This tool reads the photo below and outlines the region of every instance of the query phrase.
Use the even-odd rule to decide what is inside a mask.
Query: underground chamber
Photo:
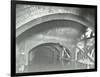
[[[90,16],[82,12],[85,12],[83,8],[83,11],[77,12],[78,10],[74,13],[74,11],[71,12],[73,13],[56,13],[43,16],[37,18],[30,21],[28,19],[26,20],[22,20],[17,22],[19,26],[17,27],[16,28],[16,72],[20,73],[25,72],[37,72],[52,71],[67,70],[86,69],[90,69],[94,68],[95,62],[95,35],[94,24],[92,14],[91,17]],[[19,16],[18,14],[19,19],[21,18],[20,15],[20,8],[18,11]],[[89,13],[93,14],[91,10],[90,12],[88,9]],[[28,21],[28,22],[23,24],[24,21]],[[23,10],[27,9],[25,8],[26,9],[21,9]],[[21,12],[22,14],[24,13],[22,12]],[[91,18],[90,19],[90,20],[87,19]],[[77,15],[74,14],[76,13]],[[30,8],[29,6],[28,8]]]
[[[65,70],[80,69],[93,68],[94,56],[92,58],[87,54],[92,53],[93,56],[94,52],[92,52],[93,49],[94,51],[94,46],[93,41],[94,43],[93,36],[93,32],[89,33],[91,34],[86,36],[86,32],[89,28],[83,25],[72,21],[60,20],[53,20],[51,21],[45,22],[38,25],[28,30],[22,34],[17,38],[17,42],[21,48],[18,49],[20,50],[24,50],[19,52],[21,52],[20,55],[18,55],[19,60],[17,61],[22,61],[20,63],[22,62],[22,65],[20,64],[18,65],[24,66],[23,65],[23,64],[27,64],[23,67],[25,72],[31,72],[44,71],[48,71]],[[84,45],[88,44],[88,42],[87,40],[89,40],[91,44],[89,47],[90,50],[92,51],[86,49],[89,49],[84,47],[86,46]],[[88,64],[89,61],[84,62],[85,58],[86,60],[90,60],[90,64]],[[88,36],[89,36],[89,38],[85,38]],[[28,49],[25,50],[25,48],[26,48]],[[22,70],[22,67],[18,67],[21,68]],[[24,46],[24,47],[22,46],[23,44]],[[25,52],[26,51],[26,54]]]

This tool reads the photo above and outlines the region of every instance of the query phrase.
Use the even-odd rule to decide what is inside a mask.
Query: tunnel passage
[[[88,67],[90,64],[94,65],[94,57],[91,56],[94,54],[94,47],[89,47],[92,46],[91,42],[87,41],[89,44],[86,45],[86,41],[85,37],[86,30],[88,27],[93,30],[94,30],[95,24],[96,23],[95,20],[96,10],[91,8],[70,7],[66,7],[46,6],[28,5],[20,5],[18,4],[16,8],[16,71],[17,73],[26,72],[24,71],[29,72],[26,70],[32,71],[35,71],[30,68],[36,69],[34,68],[35,64],[42,64],[39,66],[46,65],[46,63],[49,67],[49,63],[51,67],[57,63],[59,64],[58,67],[59,65],[59,68],[63,66],[62,65],[60,66],[60,64],[65,64],[63,69],[69,70],[70,69],[74,70],[75,69],[87,69],[87,67],[84,67],[88,60]],[[68,63],[63,63],[63,60],[59,63],[58,59],[58,54],[56,50],[55,51],[55,47],[58,47],[58,51],[66,51],[66,49],[69,49],[70,51],[71,59],[72,61]],[[50,46],[41,46],[39,45],[44,44],[47,43],[59,43],[63,48],[63,50],[60,49],[58,45],[53,48],[52,48],[51,44]],[[82,51],[87,48],[93,51],[88,54],[88,50],[87,51],[85,54],[86,58],[89,54],[89,59],[83,59],[85,58]],[[89,36],[89,40],[91,40],[90,36],[90,32],[86,32]],[[41,70],[46,70],[48,69],[43,69],[41,66]],[[84,58],[80,60],[80,57],[82,57]],[[90,63],[89,61],[93,60]],[[79,39],[83,39],[82,41]],[[37,67],[37,71],[39,70]],[[41,50],[42,52],[42,53],[40,52]],[[26,67],[29,66],[31,66],[30,67]],[[57,67],[56,71],[58,69]],[[84,43],[85,41],[85,45]],[[78,42],[78,46],[77,44]],[[79,58],[79,62],[78,60]],[[89,60],[90,58],[91,60]],[[76,67],[75,65],[76,63]],[[28,68],[27,70],[26,69],[27,68]],[[35,51],[37,52],[34,52]],[[47,62],[44,62],[45,61]]]
[[[57,70],[57,69],[60,70],[64,68],[62,68],[61,59],[60,61],[61,54],[63,49],[61,45],[57,43],[46,43],[42,44],[32,49],[29,53],[29,57],[28,60],[29,58],[28,62],[29,60],[28,64],[29,63],[26,70],[29,71],[33,71],[31,72],[35,71],[34,72],[40,71],[44,71]],[[69,56],[66,55],[67,60],[66,61],[67,64],[70,60],[70,57],[68,57],[72,55],[71,54],[69,50],[67,49],[66,49]]]
[[[17,65],[19,69],[22,65],[25,65],[24,71],[24,73],[26,69],[27,72],[29,71],[38,71],[41,69],[37,69],[41,67],[42,72],[43,71],[52,69],[51,70],[59,69],[57,70],[66,69],[68,70],[73,69],[77,67],[74,66],[75,62],[72,63],[67,65],[64,67],[62,67],[62,64],[61,66],[58,60],[58,66],[54,67],[56,68],[50,67],[46,66],[47,69],[42,68],[41,66],[46,64],[50,64],[51,62],[51,65],[49,66],[52,66],[57,62],[57,53],[56,53],[52,51],[52,53],[51,53],[51,49],[47,47],[40,48],[40,50],[43,50],[44,49],[43,53],[48,54],[50,53],[51,55],[45,56],[44,54],[40,54],[39,48],[37,52],[34,56],[32,55],[33,58],[35,55],[35,60],[29,61],[30,60],[26,57],[29,57],[29,54],[28,54],[31,50],[32,49],[41,44],[50,42],[55,43],[59,43],[66,48],[69,48],[71,51],[70,52],[72,56],[71,56],[74,60],[75,58],[75,47],[82,34],[84,34],[84,31],[85,33],[87,27],[86,26],[76,22],[67,20],[51,20],[53,21],[44,22],[35,26],[28,30],[24,32],[19,36],[16,38],[17,46],[19,46],[19,51],[16,53],[18,53],[17,58],[17,60],[19,64],[16,64],[16,67]],[[25,60],[22,60],[23,56],[18,55],[22,53],[23,53],[25,54],[24,57]],[[35,67],[36,67],[35,65],[37,65],[38,64],[42,64],[38,66],[37,67],[36,69]],[[27,64],[30,63],[29,67],[27,67]],[[84,68],[84,65],[81,67]],[[44,52],[46,51],[48,50],[48,52]],[[55,56],[52,55],[56,54]],[[44,61],[46,61],[48,62],[44,62]],[[33,70],[30,69],[33,68]],[[29,70],[27,71],[27,68]],[[42,56],[40,57],[37,56]],[[43,59],[43,62],[41,62],[42,61]],[[44,64],[41,63],[46,63]],[[35,64],[33,63],[37,63]],[[34,68],[33,65],[34,66],[35,66]],[[42,57],[44,58],[41,58]],[[49,68],[51,69],[48,69]]]

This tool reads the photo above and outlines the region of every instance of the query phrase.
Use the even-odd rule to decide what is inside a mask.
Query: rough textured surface
[[[29,55],[28,54],[32,48],[33,48],[41,44],[46,43],[59,43],[67,48],[69,48],[73,55],[75,55],[75,50],[76,44],[81,36],[85,31],[86,26],[87,27],[91,27],[93,28],[95,22],[94,21],[94,16],[93,10],[91,10],[84,8],[82,9],[78,8],[64,7],[60,7],[50,6],[52,7],[47,6],[43,7],[45,6],[28,5],[17,5],[16,10],[16,35],[19,35],[17,36],[16,37],[16,71],[19,72],[24,72],[24,69],[28,64]],[[75,59],[75,56],[73,56],[73,59]],[[80,65],[81,67],[81,64],[77,64]],[[73,63],[74,62],[70,63],[73,64]],[[67,65],[66,68],[68,68]],[[62,23],[61,21],[62,19]],[[50,21],[52,22],[49,22]]]
[[[60,7],[50,6],[52,7],[47,6],[43,7],[45,6],[30,5],[17,5],[16,12],[16,29],[18,29],[17,35],[18,33],[19,35],[19,31],[23,32],[28,29],[32,27],[31,26],[30,24],[32,23],[30,22],[31,20],[33,25],[32,26],[34,26],[42,22],[44,22],[48,20],[48,22],[51,18],[51,20],[58,19],[64,19],[76,21],[85,25],[88,26],[90,25],[90,27],[95,25],[93,24],[95,23],[94,20],[95,19],[93,15],[94,15],[94,10],[90,10],[89,8],[85,8],[79,9],[81,8],[66,7]],[[60,14],[65,14],[63,17],[63,15],[61,16],[58,15]],[[73,14],[71,16],[66,14]],[[50,15],[55,15],[53,17],[51,16],[50,18]],[[46,16],[48,16],[49,14],[49,17]],[[45,18],[40,18],[43,17]],[[23,29],[21,28],[24,27]],[[34,21],[32,21],[33,19]],[[35,23],[33,22],[35,21]],[[29,26],[27,26],[28,24]],[[24,29],[26,30],[23,30]]]
[[[93,18],[95,18],[88,13],[89,12],[91,12],[92,15],[94,13],[90,10],[86,8],[84,10],[84,7],[82,11],[80,8],[67,7],[63,7],[49,6],[45,6],[45,7],[41,5],[42,6],[32,5],[17,5],[16,12],[16,19],[17,17],[16,21],[16,25],[17,23],[16,28],[17,28],[30,21],[37,18],[47,15],[58,13],[68,13],[76,15],[79,15],[84,17],[90,21],[93,21],[94,19]],[[91,19],[92,17],[92,20]]]

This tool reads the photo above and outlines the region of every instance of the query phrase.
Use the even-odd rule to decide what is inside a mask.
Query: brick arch
[[[33,54],[35,55],[38,50],[39,49],[43,48],[47,48],[51,50],[51,51],[57,55],[61,54],[60,53],[60,52],[55,46],[58,46],[57,45],[57,43],[51,43],[53,42],[49,43],[43,43],[39,45],[38,45],[31,49],[28,53],[28,59],[32,58]],[[30,64],[30,60],[28,60],[29,62],[28,63]],[[53,45],[54,45],[55,45],[54,47]],[[42,52],[41,51],[41,53],[42,53]]]
[[[30,50],[31,52],[34,48],[35,49],[42,46],[49,46],[54,47],[51,45],[60,45],[57,43],[47,42],[49,43],[43,43],[36,46]],[[29,51],[29,53],[30,53],[30,52]]]
[[[40,47],[42,46],[46,47],[44,46],[51,46],[51,47],[56,49],[57,53],[61,53],[60,52],[58,48],[58,47],[61,48],[63,46],[58,43],[50,42],[45,42],[47,43],[43,43],[38,45],[31,49],[30,50],[28,53],[29,55],[31,51]],[[67,50],[69,50],[70,51],[68,47]]]
[[[69,20],[69,21],[73,21],[81,24],[87,27],[90,27],[91,29],[94,29],[92,27],[95,26],[86,19],[85,18],[77,15],[74,15],[74,14],[68,14],[68,13],[57,13],[57,14],[50,14],[50,15],[43,16],[43,17],[37,18],[21,26],[22,26],[16,29],[16,38],[17,38],[22,35],[21,34],[34,27],[34,26],[37,26],[38,24],[44,23],[44,22],[51,21],[51,20]],[[27,54],[27,55],[24,56],[26,57],[26,61],[24,62],[24,65],[26,63],[27,66],[28,61],[27,60],[28,59],[28,55],[27,52],[28,52],[28,50],[23,51],[25,52],[25,54]],[[59,41],[55,41],[56,40],[52,41],[51,39],[50,41],[46,41],[46,42],[54,42],[55,43]],[[43,44],[44,42],[41,43],[39,44]],[[24,45],[24,43],[23,44]],[[54,41],[55,41],[55,42]]]
[[[54,54],[50,56],[53,56],[55,62],[55,60],[58,60],[60,63],[60,58],[62,49],[62,45],[58,44],[60,43],[56,43],[48,42],[50,43],[45,43],[38,45],[31,49],[28,53],[28,65],[30,65],[32,60],[33,60],[35,59],[33,59],[36,53],[37,52],[38,52],[39,47],[40,49],[45,47],[51,50],[50,52],[49,50],[50,54],[52,52]],[[66,49],[71,56],[71,53],[69,49],[67,47]],[[31,57],[32,59],[31,61],[30,59]],[[46,52],[48,52],[47,50]],[[39,49],[39,51],[40,51],[40,50]],[[42,51],[41,52],[42,54]]]
[[[87,27],[90,27],[93,31],[93,27],[94,25],[86,19],[84,17],[72,14],[64,13],[55,13],[57,14],[52,14],[40,17],[41,18],[37,18],[33,20],[32,20],[29,22],[16,29],[16,37],[20,36],[20,35],[29,29],[37,25],[48,21],[55,20],[67,20],[76,22],[81,24]]]

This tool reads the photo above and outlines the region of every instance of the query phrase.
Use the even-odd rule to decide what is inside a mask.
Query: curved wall
[[[80,36],[84,31],[86,27],[88,27],[94,30],[94,19],[92,11],[89,10],[89,7],[88,9],[84,9],[67,7],[53,7],[45,6],[47,7],[41,6],[21,5],[17,5],[16,12],[16,60],[17,62],[16,67],[18,68],[17,71],[18,73],[19,71],[21,72],[19,69],[23,66],[28,64],[28,52],[33,48],[43,43],[47,43],[49,42],[58,43],[58,42],[66,47],[68,47],[71,51],[75,50],[75,44],[76,44],[78,40],[77,40]],[[64,24],[63,27],[63,31],[66,31],[69,33],[73,32],[72,33],[71,37],[72,35],[73,37],[73,33],[76,33],[75,37],[72,40],[69,36],[69,34],[67,34],[68,37],[64,37],[66,36],[58,33],[57,34],[56,27],[61,29],[63,22],[59,23],[61,25],[56,25],[57,26],[53,29],[49,27],[50,26],[56,24],[52,24],[48,26],[51,30],[47,29],[41,29],[40,32],[43,32],[41,33],[37,33],[38,31],[35,31],[35,27],[36,29],[37,30],[38,27],[40,29],[41,27],[38,26],[43,26],[43,23],[48,23],[51,21],[58,21],[56,20],[61,20],[66,22],[65,26]],[[71,28],[67,27],[73,23],[74,23]],[[65,27],[66,23],[68,26],[67,25],[65,29]],[[84,13],[82,13],[86,11],[88,12]],[[59,30],[57,31],[61,31],[62,30],[57,29]],[[45,24],[47,25],[49,24]],[[63,33],[65,32],[61,32]],[[67,40],[65,39],[67,38]],[[90,12],[92,13],[89,13]],[[45,31],[46,30],[48,31]],[[81,32],[82,30],[82,33]]]

